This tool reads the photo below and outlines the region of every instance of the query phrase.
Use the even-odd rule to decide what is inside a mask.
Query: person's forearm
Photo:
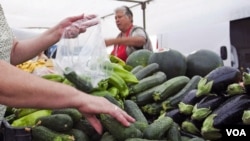
[[[0,84],[0,103],[6,105],[14,107],[19,107],[46,108],[50,108],[75,107],[79,106],[79,97],[82,93],[71,86],[67,86],[67,85],[43,79],[18,69],[13,66],[8,65],[6,62],[0,61],[0,78],[5,79]]]
[[[40,35],[31,39],[16,41],[14,44],[14,45],[11,56],[11,63],[15,65],[16,65],[25,61],[33,58],[39,54],[41,52],[45,50],[49,47],[58,42],[61,37],[61,33],[63,33],[58,29],[61,27],[57,26],[55,27],[50,29],[46,31]]]
[[[119,44],[122,44],[128,46],[133,46],[137,47],[136,46],[140,47],[144,45],[146,41],[145,40],[143,37],[125,37],[121,38],[109,39],[105,40],[106,47],[107,46]]]

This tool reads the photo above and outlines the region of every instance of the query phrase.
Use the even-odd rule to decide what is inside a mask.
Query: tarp
[[[11,27],[16,28],[32,28],[36,27],[40,28],[51,27],[67,16],[76,15],[83,13],[87,14],[92,13],[99,15],[101,17],[105,17],[102,21],[103,28],[102,29],[105,37],[114,37],[118,32],[115,23],[113,11],[116,7],[123,5],[129,6],[134,14],[134,24],[141,26],[143,26],[143,13],[141,5],[135,2],[130,2],[111,0],[0,0],[0,2],[5,12],[8,21]],[[159,34],[172,31],[173,30],[178,30],[195,26],[202,26],[227,21],[250,16],[250,0],[153,0],[146,4],[145,13],[146,29],[150,35]]]

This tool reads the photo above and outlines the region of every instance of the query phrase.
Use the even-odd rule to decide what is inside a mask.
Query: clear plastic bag
[[[89,27],[86,32],[78,35],[78,31],[81,26],[85,26],[87,24],[82,24],[88,22],[88,20],[84,21],[79,21],[75,23],[64,31],[64,34],[61,39],[58,46],[56,54],[56,58],[54,59],[55,69],[62,73],[64,72],[67,67],[73,69],[78,75],[83,76],[88,78],[93,87],[96,87],[100,81],[108,78],[112,69],[108,65],[110,62],[105,43],[101,31],[101,26],[99,23],[93,26]],[[97,20],[96,18],[91,20]]]

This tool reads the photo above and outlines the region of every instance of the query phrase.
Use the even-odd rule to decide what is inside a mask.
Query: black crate
[[[0,140],[3,141],[32,141],[32,138],[31,131],[28,130],[28,128],[23,128],[11,127],[11,126],[8,122],[4,120],[5,121],[2,121],[1,127]]]

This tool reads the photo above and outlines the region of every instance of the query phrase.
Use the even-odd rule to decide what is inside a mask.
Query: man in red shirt
[[[116,56],[125,61],[126,61],[127,58],[129,54],[136,50],[146,48],[144,49],[148,49],[152,51],[152,47],[151,42],[143,28],[133,25],[133,14],[130,9],[126,6],[122,6],[115,9],[115,16],[116,24],[118,28],[121,32],[118,34],[117,38],[111,39],[107,39],[105,40],[106,46],[109,46],[114,45],[114,47],[111,53],[111,54]]]

